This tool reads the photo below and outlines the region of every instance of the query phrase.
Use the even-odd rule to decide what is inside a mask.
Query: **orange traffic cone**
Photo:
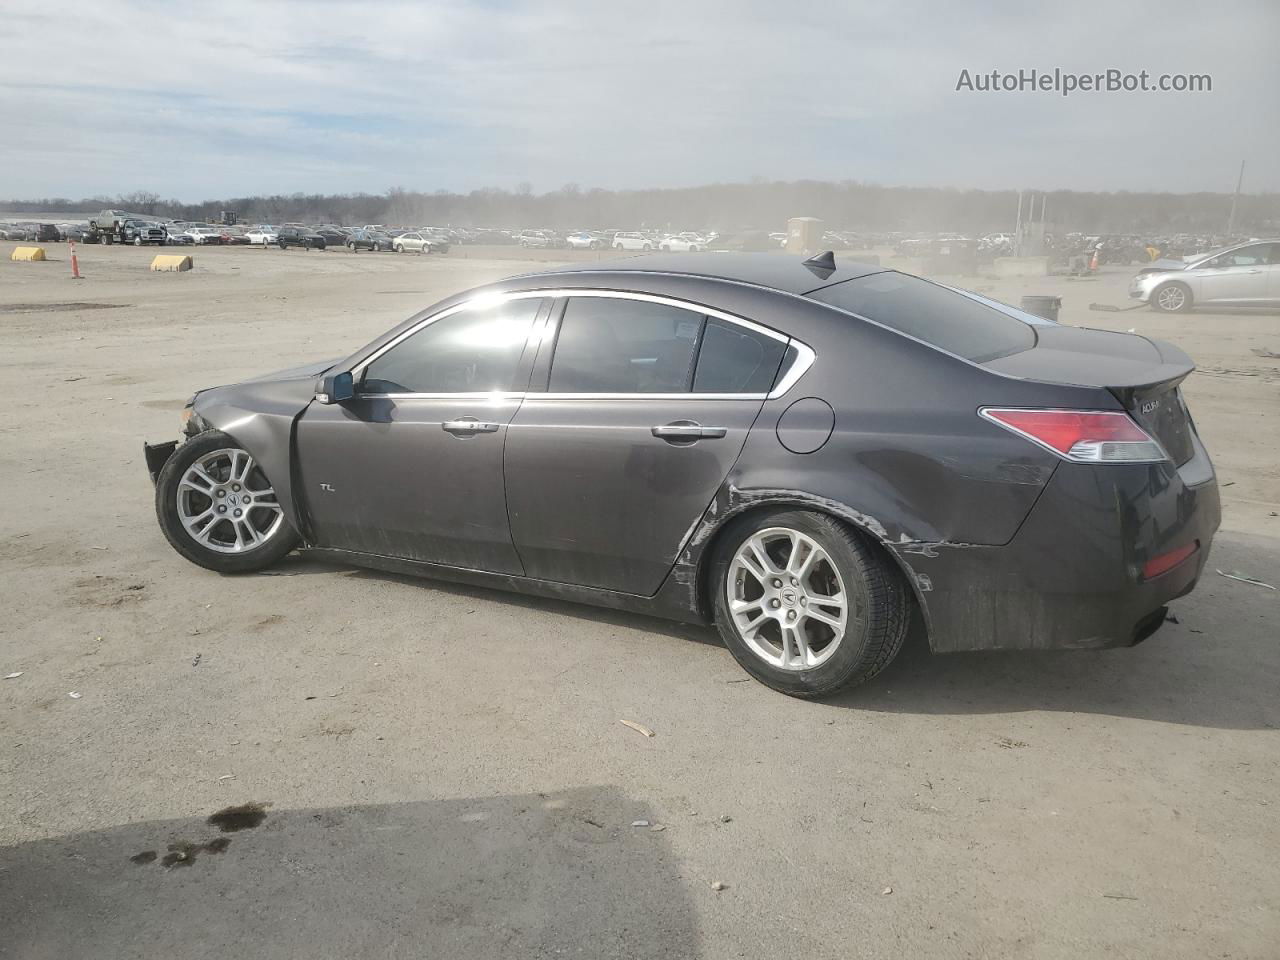
[[[79,271],[78,262],[74,241],[70,241],[70,255],[73,279],[82,279]]]
[[[1092,271],[1096,271],[1099,266],[1099,258],[1098,251],[1095,247],[1090,263],[1089,269]]]

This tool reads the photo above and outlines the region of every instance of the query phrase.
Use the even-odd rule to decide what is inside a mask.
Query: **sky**
[[[66,0],[48,5],[9,4],[0,22],[0,198],[85,197],[145,190],[187,201],[271,193],[381,193],[392,187],[426,191],[530,186],[539,193],[569,184],[616,189],[775,179],[856,180],[890,185],[1189,192],[1233,190],[1241,160],[1246,160],[1245,191],[1280,191],[1280,0],[1069,2],[990,2],[721,0],[405,2],[322,0],[240,0],[148,2]],[[1045,71],[1209,74],[1211,93],[957,92],[960,73]]]

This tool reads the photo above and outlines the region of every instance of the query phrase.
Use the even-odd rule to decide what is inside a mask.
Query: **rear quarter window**
[[[811,292],[809,297],[891,328],[976,363],[981,363],[1029,349],[1036,344],[1036,334],[1031,326],[999,310],[940,285],[907,274],[885,272],[842,282]]]

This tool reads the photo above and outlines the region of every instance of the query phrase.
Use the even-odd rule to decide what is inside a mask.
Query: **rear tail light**
[[[1142,574],[1145,581],[1159,576],[1173,569],[1194,555],[1199,547],[1199,540],[1157,556],[1146,562],[1143,567]]]
[[[1111,462],[1157,462],[1167,460],[1168,456],[1159,443],[1134,422],[1126,412],[1118,411],[987,408],[978,410],[982,417],[1028,439],[1069,461],[1094,463]]]

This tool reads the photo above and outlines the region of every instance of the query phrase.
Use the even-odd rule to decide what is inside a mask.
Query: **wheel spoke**
[[[794,551],[787,570],[804,586],[814,564],[820,557],[825,556],[815,544],[805,543],[807,549],[802,560],[797,563],[796,559],[798,554]]]
[[[201,493],[210,493],[217,485],[217,481],[199,464],[193,464],[183,477],[182,484]]]
[[[192,531],[193,537],[200,543],[208,544],[213,529],[219,524],[220,520],[214,519],[197,531]]]
[[[754,556],[749,556],[744,553],[740,553],[737,558],[738,565],[762,584],[767,575],[764,569],[763,570]]]
[[[808,665],[812,660],[812,654],[808,644],[808,639],[803,630],[797,625],[783,627],[782,632],[785,639],[789,635],[791,645],[795,652],[796,659],[800,665]]]
[[[781,572],[776,565],[765,549],[763,542],[758,539],[753,537],[749,542],[750,549],[756,560],[761,566],[766,574],[776,574]]]
[[[842,627],[841,618],[827,613],[819,609],[815,605],[810,605],[805,613],[805,617],[826,624],[838,632]]]

